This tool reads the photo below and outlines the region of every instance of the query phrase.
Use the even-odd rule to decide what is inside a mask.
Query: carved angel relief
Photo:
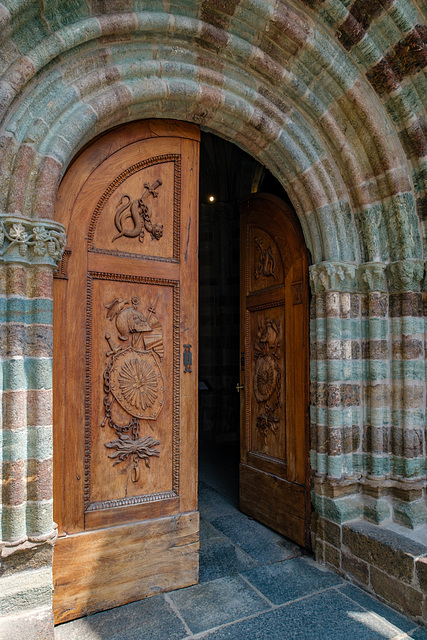
[[[115,450],[107,457],[114,459],[113,466],[126,461],[131,457],[133,461],[131,476],[133,483],[139,480],[139,463],[141,459],[149,469],[151,456],[160,456],[160,451],[156,447],[161,443],[148,435],[140,437],[141,422],[145,421],[152,430],[151,421],[155,421],[160,413],[164,403],[164,383],[160,364],[164,355],[162,327],[155,314],[158,297],[145,316],[138,310],[139,298],[135,296],[129,300],[117,298],[105,305],[107,318],[115,323],[118,338],[123,344],[115,345],[110,333],[104,334],[110,349],[105,353],[109,359],[104,375],[104,402],[105,416],[101,428],[107,424],[115,431],[118,438],[104,445],[108,448]],[[119,424],[117,416],[113,417],[115,402],[130,417],[127,424]]]
[[[280,419],[276,414],[282,405],[280,398],[281,382],[281,372],[279,364],[279,353],[280,349],[279,336],[280,330],[278,325],[274,320],[266,319],[262,322],[259,318],[257,337],[254,347],[254,354],[255,362],[253,384],[255,397],[259,405],[263,405],[257,418],[256,426],[263,435],[266,444],[269,433],[276,433]]]
[[[139,241],[143,243],[146,231],[150,234],[152,239],[158,241],[163,235],[163,225],[153,223],[151,219],[151,211],[146,201],[150,195],[154,198],[158,197],[157,189],[162,185],[162,181],[158,178],[150,187],[149,183],[144,183],[144,190],[140,197],[132,201],[129,195],[123,195],[120,200],[116,210],[114,222],[119,233],[113,237],[112,243],[123,236],[131,238],[139,237]],[[131,224],[126,226],[128,220]]]
[[[269,246],[266,250],[263,246],[263,241],[256,236],[254,240],[259,253],[258,260],[258,264],[254,270],[254,276],[257,280],[260,276],[267,277],[273,276],[272,277],[277,280],[277,276],[275,272],[276,260],[272,246]]]

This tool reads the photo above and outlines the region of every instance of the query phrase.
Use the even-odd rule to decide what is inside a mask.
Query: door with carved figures
[[[67,248],[54,282],[54,507],[59,536],[54,552],[54,614],[57,623],[165,591],[194,584],[198,579],[197,443],[197,252],[199,127],[162,119],[127,124],[102,136],[85,148],[68,170],[59,189],[55,216],[67,229]]]
[[[240,508],[245,513],[303,546],[309,546],[309,517],[310,513],[308,447],[308,294],[307,257],[303,238],[295,213],[282,201],[274,196],[255,194],[241,205],[241,348],[242,360],[240,386],[241,408]]]

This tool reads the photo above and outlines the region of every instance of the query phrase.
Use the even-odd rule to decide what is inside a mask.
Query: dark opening
[[[239,379],[240,356],[239,343],[240,320],[239,311],[240,260],[239,255],[239,202],[252,193],[259,192],[274,194],[290,204],[286,192],[274,176],[253,158],[235,145],[209,133],[202,133],[200,164],[199,301],[199,480],[238,503],[238,484],[240,413],[239,392],[235,389]]]

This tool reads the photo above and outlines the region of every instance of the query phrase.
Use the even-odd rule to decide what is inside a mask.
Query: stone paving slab
[[[204,583],[224,576],[237,574],[260,565],[241,549],[228,540],[214,539],[209,539],[200,547],[199,574],[199,582]]]
[[[213,525],[247,553],[261,564],[268,564],[278,562],[301,554],[300,550],[298,546],[258,522],[239,512],[235,512],[234,514],[221,516],[211,521]]]
[[[236,513],[238,507],[233,502],[233,501],[224,496],[214,489],[203,483],[200,483],[199,492],[199,510],[202,516],[209,521],[211,521],[220,516],[228,514],[230,515]]]
[[[55,628],[55,640],[181,640],[188,636],[188,630],[180,619],[171,608],[163,595],[158,595],[137,602],[122,606],[66,623],[60,625]]]
[[[323,590],[335,585],[343,584],[343,580],[335,574],[323,568],[306,558],[294,558],[280,563],[260,567],[247,571],[242,574],[249,582],[271,602],[275,605],[280,605],[293,600],[304,597],[318,591]]]
[[[206,636],[210,640],[369,640],[382,640],[409,637],[400,634],[399,630],[385,622],[374,614],[367,611],[341,594],[338,589],[332,589],[326,592],[301,600],[286,605],[269,612],[236,623],[218,630]]]
[[[204,584],[200,584],[173,592],[169,596],[184,620],[193,633],[197,633],[211,629],[221,625],[271,609],[271,605],[263,598],[244,580],[238,576],[229,576]]]
[[[369,611],[374,613],[406,633],[408,632],[416,626],[412,620],[392,609],[388,606],[380,602],[376,599],[360,589],[350,584],[345,584],[339,591]]]

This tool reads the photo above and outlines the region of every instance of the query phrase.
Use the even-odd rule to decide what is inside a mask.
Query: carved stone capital
[[[412,291],[420,291],[424,275],[424,261],[418,260],[406,260],[389,264],[388,276],[389,292]]]
[[[63,225],[55,221],[44,219],[32,219],[0,213],[0,262],[7,263],[18,262],[31,265],[47,265],[57,269],[65,247],[66,237]]]
[[[359,271],[359,284],[361,292],[370,291],[378,291],[383,292],[387,291],[386,264],[378,262],[360,264]]]
[[[356,280],[355,278],[357,266],[350,263],[324,262],[310,267],[310,279],[313,293],[315,294],[329,291],[352,292],[355,288]]]

